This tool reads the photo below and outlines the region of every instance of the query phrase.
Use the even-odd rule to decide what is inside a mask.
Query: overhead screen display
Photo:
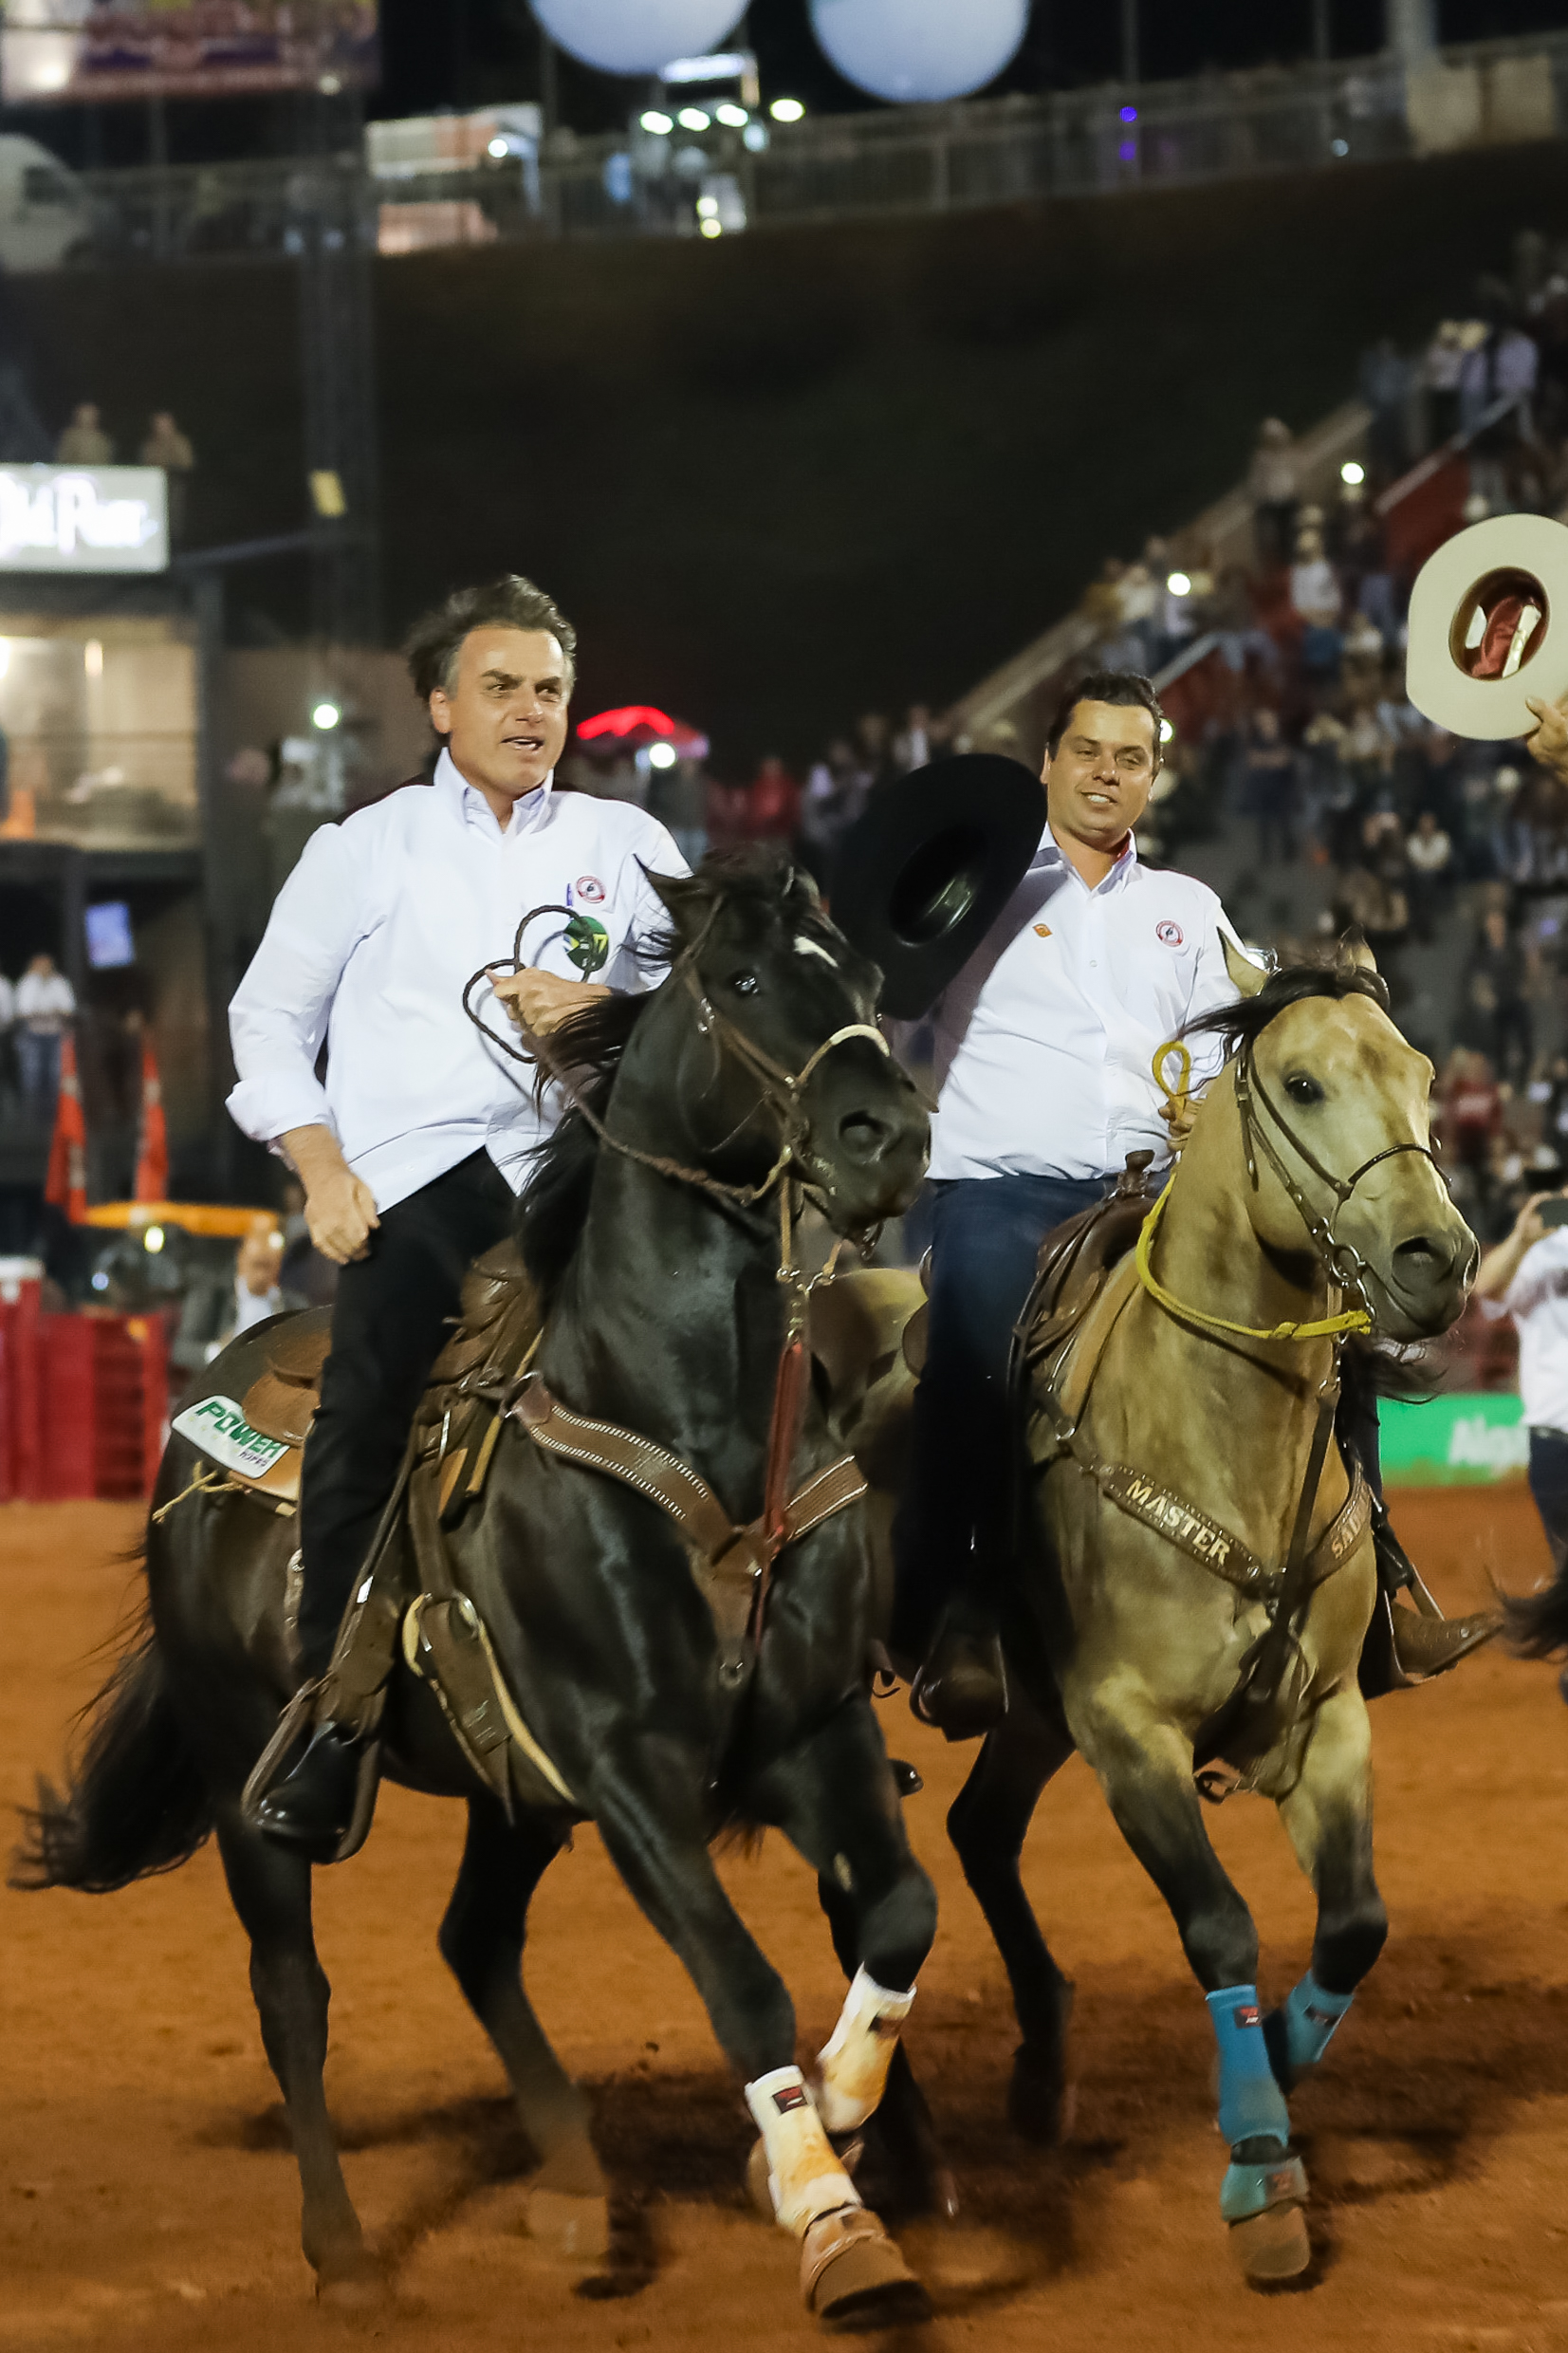
[[[6,103],[95,102],[170,97],[242,96],[303,88],[339,89],[378,79],[377,0],[6,0],[0,42],[0,84]]]

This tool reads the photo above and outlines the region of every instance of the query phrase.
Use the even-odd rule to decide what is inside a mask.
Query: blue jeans
[[[1528,1481],[1552,1550],[1555,1566],[1560,1568],[1568,1550],[1568,1436],[1549,1428],[1532,1426],[1529,1437]]]
[[[1012,1543],[1012,1466],[1005,1380],[1013,1326],[1028,1297],[1041,1242],[1049,1230],[1103,1198],[1115,1177],[1072,1180],[1023,1176],[934,1182],[928,1355],[913,1399],[910,1471],[894,1532],[897,1580],[894,1645],[908,1655],[923,1654],[943,1606],[960,1595],[983,1611],[1005,1583]]]

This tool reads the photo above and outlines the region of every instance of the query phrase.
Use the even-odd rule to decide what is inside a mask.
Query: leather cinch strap
[[[507,1410],[543,1450],[617,1479],[659,1506],[672,1518],[690,1548],[693,1577],[712,1611],[719,1639],[720,1682],[732,1693],[747,1678],[754,1658],[772,1561],[778,1552],[864,1495],[868,1485],[854,1457],[844,1456],[807,1481],[789,1500],[777,1544],[769,1542],[761,1519],[737,1528],[708,1484],[681,1459],[650,1438],[610,1423],[578,1414],[556,1399],[539,1376],[530,1375]]]

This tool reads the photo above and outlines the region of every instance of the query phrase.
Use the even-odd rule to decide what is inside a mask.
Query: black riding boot
[[[305,1854],[313,1863],[332,1862],[354,1822],[363,1758],[363,1744],[329,1721],[313,1726],[306,1745],[286,1775],[275,1782],[255,1806],[253,1820],[267,1837]]]
[[[948,1602],[911,1690],[911,1707],[919,1719],[942,1731],[950,1741],[979,1737],[1002,1721],[1008,1706],[1005,1668],[995,1611],[986,1600],[962,1591]]]

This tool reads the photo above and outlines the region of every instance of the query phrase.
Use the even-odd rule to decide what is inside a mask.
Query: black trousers
[[[328,1662],[353,1585],[397,1477],[415,1406],[458,1309],[462,1277],[472,1259],[503,1239],[513,1222],[515,1196],[486,1153],[477,1152],[383,1213],[366,1258],[343,1267],[334,1305],[330,1352],[323,1371],[320,1406],[304,1450],[300,1508],[303,1583],[299,1627],[302,1660],[306,1675],[320,1675]]]

